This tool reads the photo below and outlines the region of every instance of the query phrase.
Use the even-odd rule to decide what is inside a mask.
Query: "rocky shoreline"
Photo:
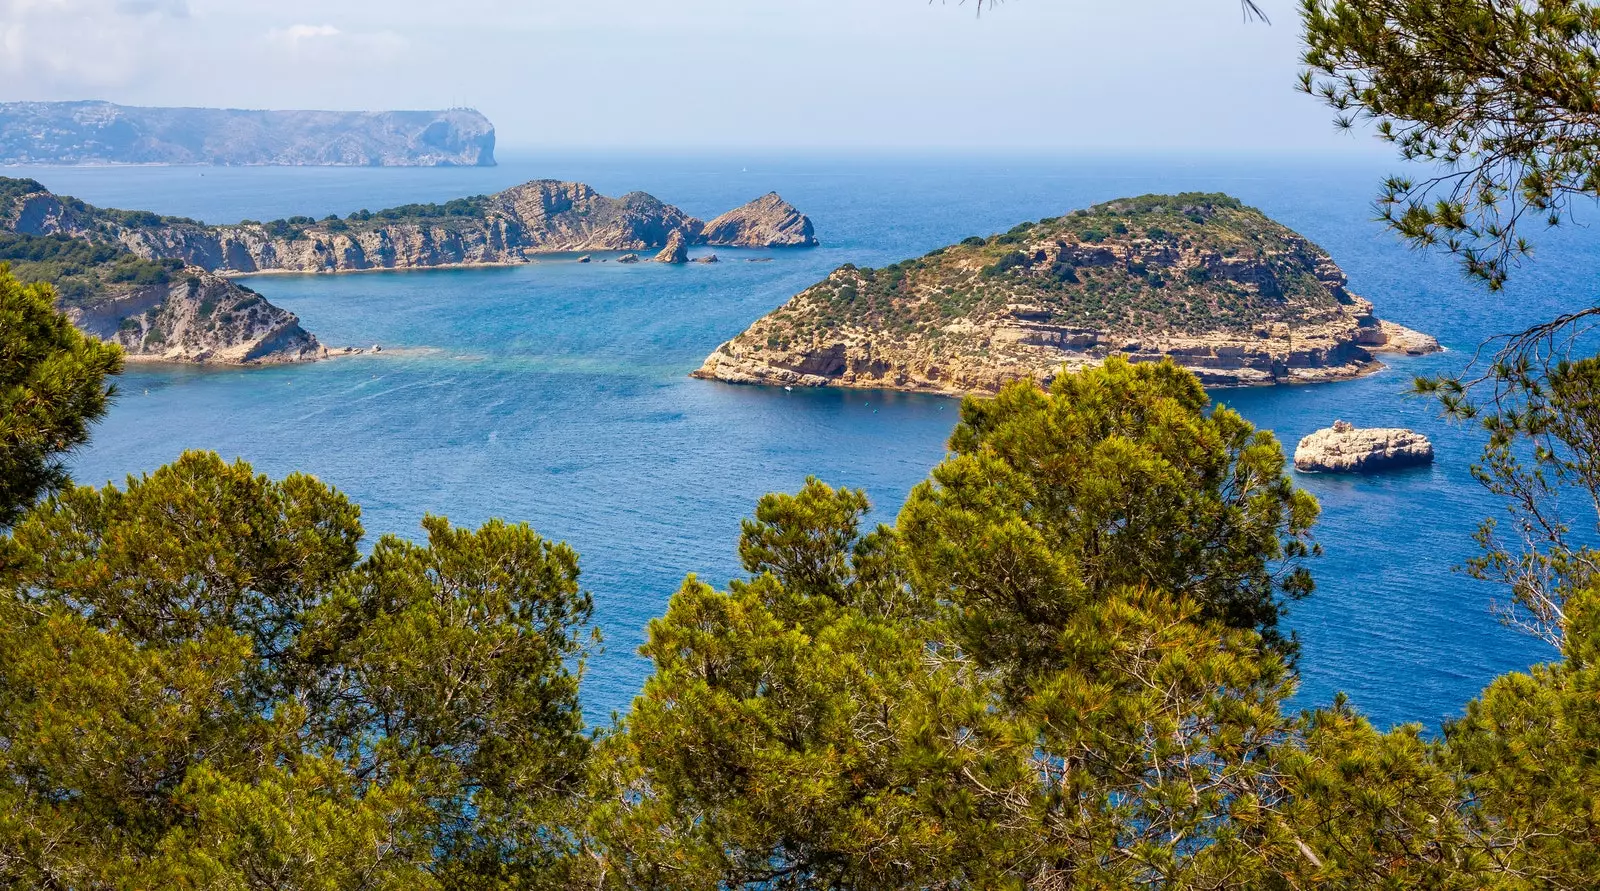
[[[994,392],[1009,381],[1028,378],[1046,384],[1059,373],[1098,364],[1114,353],[1136,362],[1170,359],[1194,372],[1210,388],[1338,381],[1373,372],[1382,353],[1424,354],[1441,349],[1433,337],[1376,317],[1371,303],[1347,291],[1347,278],[1330,257],[1309,241],[1226,196],[1146,196],[1016,228],[1002,236],[974,238],[880,271],[845,266],[716,349],[692,376],[742,384],[898,390],[956,396]]]
[[[81,330],[123,347],[128,360],[189,364],[234,365],[263,365],[313,361],[337,354],[322,345],[314,335],[302,328],[296,315],[272,304],[259,294],[229,280],[196,268],[188,268],[173,276],[169,282],[134,289],[87,304],[67,307],[68,315]]]

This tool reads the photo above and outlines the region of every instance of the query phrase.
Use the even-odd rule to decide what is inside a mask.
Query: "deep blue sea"
[[[0,175],[26,175],[93,203],[222,221],[336,213],[485,193],[536,177],[582,180],[611,195],[642,189],[705,219],[775,188],[814,219],[823,247],[795,252],[720,252],[724,260],[771,255],[773,262],[685,266],[543,263],[523,268],[264,277],[247,281],[331,345],[383,345],[385,353],[290,368],[203,370],[134,366],[122,377],[120,401],[73,464],[78,482],[99,483],[151,470],[194,447],[242,457],[272,476],[308,470],[359,501],[368,533],[415,536],[426,512],[473,526],[493,516],[523,521],[578,548],[606,641],[585,683],[591,721],[627,707],[649,668],[636,653],[644,629],[689,572],[719,584],[735,575],[738,524],[765,491],[797,489],[808,475],[868,491],[885,521],[943,453],[959,404],[946,399],[892,394],[740,388],[686,377],[720,343],[842,262],[881,266],[963,238],[1117,197],[1153,192],[1228,191],[1325,246],[1383,316],[1437,335],[1451,352],[1407,361],[1358,382],[1213,394],[1292,446],[1300,437],[1341,417],[1361,425],[1414,427],[1435,438],[1439,462],[1432,468],[1373,478],[1298,477],[1323,503],[1316,596],[1294,607],[1290,622],[1303,641],[1301,705],[1324,703],[1342,689],[1381,725],[1414,720],[1436,728],[1498,674],[1553,657],[1553,651],[1500,626],[1488,608],[1499,592],[1453,570],[1475,552],[1471,531],[1500,507],[1468,474],[1480,444],[1475,431],[1439,420],[1432,404],[1406,395],[1411,376],[1458,367],[1484,338],[1595,300],[1600,238],[1583,228],[1539,237],[1540,256],[1493,299],[1463,278],[1447,258],[1411,252],[1372,221],[1371,196],[1399,163],[1368,157],[1239,156],[859,157],[527,155],[490,169],[11,168]]]

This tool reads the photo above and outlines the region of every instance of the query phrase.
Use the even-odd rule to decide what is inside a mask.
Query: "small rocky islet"
[[[1310,241],[1228,195],[1189,193],[1124,199],[1016,227],[1001,235],[973,238],[879,270],[844,265],[712,352],[694,376],[737,383],[882,389],[957,395],[994,392],[1009,381],[1029,378],[1045,384],[1063,370],[1082,369],[1117,353],[1137,362],[1169,358],[1192,371],[1209,387],[1321,382],[1353,378],[1377,368],[1376,352],[1423,354],[1440,349],[1434,338],[1377,317],[1371,303],[1347,290],[1347,277],[1329,255]]]
[[[812,221],[773,192],[706,223],[641,191],[612,199],[581,183],[536,180],[492,195],[314,220],[308,217],[220,226],[146,212],[98,208],[74,198],[54,194],[37,181],[0,177],[0,260],[24,280],[55,284],[64,309],[87,331],[122,345],[130,359],[244,365],[316,360],[330,354],[291,314],[228,277],[265,272],[339,272],[532,263],[546,253],[628,251],[618,262],[638,261],[637,251],[660,249],[662,262],[685,263],[690,245],[780,248],[816,245]]]
[[[1306,436],[1299,443],[1294,454],[1294,467],[1301,472],[1324,473],[1370,473],[1433,464],[1435,455],[1432,443],[1425,435],[1404,428],[1359,428],[1346,421],[1338,420],[1333,425]]]

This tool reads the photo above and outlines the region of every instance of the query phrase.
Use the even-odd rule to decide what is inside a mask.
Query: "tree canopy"
[[[122,355],[119,348],[85,335],[54,307],[56,294],[48,284],[23,285],[0,262],[0,529],[4,529],[38,498],[67,484],[64,456],[87,441],[91,424],[103,415],[115,391],[108,379],[121,371]]]

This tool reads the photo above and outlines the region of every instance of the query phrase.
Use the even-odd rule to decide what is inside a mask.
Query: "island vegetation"
[[[1347,292],[1345,276],[1325,251],[1228,195],[1189,193],[1124,199],[1017,226],[1000,235],[978,236],[881,269],[844,266],[715,351],[697,375],[732,381],[791,385],[877,387],[959,393],[996,390],[1010,379],[1032,378],[1047,382],[1063,365],[1073,369],[1118,354],[1149,361],[1170,357],[1201,375],[1209,386],[1350,378],[1372,367],[1372,349],[1436,350],[1432,340],[1375,318],[1370,303]]]

